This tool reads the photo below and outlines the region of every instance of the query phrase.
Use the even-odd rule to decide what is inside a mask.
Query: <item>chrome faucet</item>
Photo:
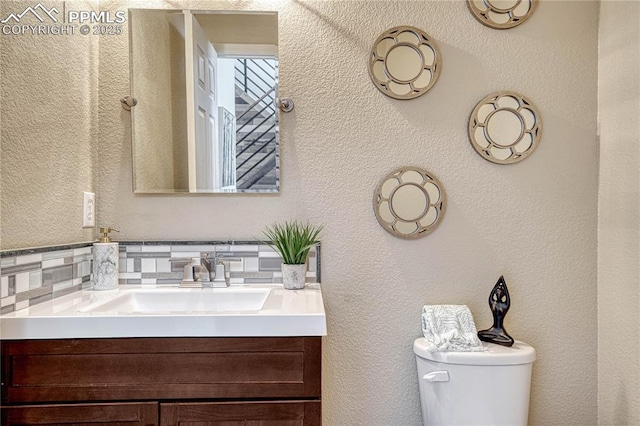
[[[211,274],[211,266],[207,258],[192,257],[194,258],[174,258],[168,259],[172,262],[186,262],[186,263],[183,269],[183,276],[179,286],[181,288],[201,288],[204,282],[211,282],[212,275]]]
[[[183,277],[179,286],[181,288],[202,288],[206,282],[212,287],[228,287],[230,284],[230,274],[227,264],[231,261],[240,261],[240,259],[226,256],[223,254],[216,255],[214,252],[211,258],[208,254],[202,257],[194,257],[190,259],[184,258],[171,258],[170,261],[187,261],[183,271]],[[213,262],[208,261],[212,258]]]
[[[214,276],[213,283],[212,287],[228,287],[230,284],[230,273],[228,263],[232,261],[241,261],[241,259],[233,256],[227,253],[217,253],[213,252],[213,257],[215,269],[213,276]]]
[[[211,265],[205,256],[200,258],[192,258],[191,262],[193,266],[194,274],[194,280],[201,283],[210,282],[212,277],[212,272]]]

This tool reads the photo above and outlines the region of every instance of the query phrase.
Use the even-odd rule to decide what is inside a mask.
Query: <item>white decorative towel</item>
[[[477,336],[477,330],[473,318],[472,313],[466,305],[424,305],[422,312],[422,330],[428,344],[428,352],[467,352],[484,351],[485,349]]]

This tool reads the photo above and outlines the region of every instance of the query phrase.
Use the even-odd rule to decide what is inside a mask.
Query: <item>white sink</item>
[[[80,308],[76,311],[83,313],[105,313],[132,314],[141,313],[145,314],[162,313],[172,313],[213,312],[211,313],[258,311],[262,309],[270,293],[269,289],[259,288],[255,289],[247,288],[217,288],[213,289],[137,289],[119,293],[112,298],[107,298]]]
[[[326,321],[321,289],[318,284],[308,284],[304,290],[287,290],[280,284],[233,284],[227,288],[181,289],[174,286],[162,286],[120,285],[117,290],[101,291],[85,290],[69,294],[0,316],[1,336],[3,340],[85,338],[174,337],[273,337],[296,336],[326,336]]]

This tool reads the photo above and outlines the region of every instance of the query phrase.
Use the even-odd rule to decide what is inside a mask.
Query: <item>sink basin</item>
[[[121,314],[134,313],[144,313],[149,314],[158,313],[223,312],[256,311],[261,310],[270,292],[270,289],[224,288],[218,289],[164,289],[160,290],[152,289],[147,290],[143,289],[127,290],[124,294],[120,293],[113,298],[92,303],[79,309],[79,313],[117,313]]]
[[[143,337],[147,338],[166,337],[255,337],[326,336],[326,321],[321,289],[318,284],[308,284],[304,290],[287,290],[280,284],[232,284],[229,288],[180,289],[175,285],[120,285],[117,290],[99,291],[85,290],[72,293],[5,314],[0,316],[1,340],[45,339],[122,338]]]

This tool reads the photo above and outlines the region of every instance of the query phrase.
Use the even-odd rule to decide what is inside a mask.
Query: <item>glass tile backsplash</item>
[[[175,284],[183,278],[183,268],[190,259],[194,258],[219,256],[228,262],[231,284],[266,283],[282,283],[282,274],[279,269],[283,259],[270,247],[256,242],[223,242],[219,243],[191,242],[120,242],[119,276],[121,284]],[[319,246],[314,246],[309,254],[307,277],[307,282],[312,283],[320,282],[319,265]]]
[[[177,283],[181,280],[185,264],[190,258],[216,255],[227,258],[232,284],[268,283],[282,283],[282,275],[280,271],[281,257],[269,247],[258,242],[244,241],[187,242],[183,241],[132,241],[120,242],[119,275],[120,284],[156,285]],[[0,314],[8,313],[77,291],[91,288],[92,268],[92,242],[70,245],[0,252]],[[320,283],[320,245],[315,245],[310,251],[308,263],[307,283]]]
[[[92,242],[72,245],[0,252],[0,315],[28,307],[58,297],[89,287],[92,271]]]

